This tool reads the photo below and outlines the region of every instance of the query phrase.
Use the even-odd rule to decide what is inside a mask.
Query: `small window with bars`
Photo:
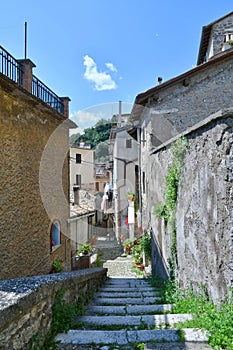
[[[127,139],[126,142],[126,148],[132,148],[132,140],[131,139]]]
[[[81,176],[82,175],[78,174],[76,176],[76,185],[80,186],[81,189]]]

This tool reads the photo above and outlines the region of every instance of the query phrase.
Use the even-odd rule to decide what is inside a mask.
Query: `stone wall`
[[[49,331],[52,317],[52,307],[54,303],[56,293],[64,287],[65,293],[64,298],[66,302],[71,303],[79,300],[80,297],[85,300],[89,294],[94,292],[105,282],[107,274],[107,269],[101,268],[94,268],[71,272],[39,276],[35,276],[22,279],[17,279],[0,281],[0,350],[12,349],[13,350],[25,350],[29,349],[29,344],[30,340],[34,335],[39,334],[43,336]]]
[[[232,110],[223,111],[211,116],[185,132],[189,142],[189,148],[186,153],[184,166],[182,171],[178,193],[176,216],[177,246],[177,275],[180,286],[188,286],[192,285],[194,289],[198,289],[201,285],[205,286],[206,292],[214,301],[225,298],[233,282],[233,246],[232,239],[233,207],[232,203],[233,143],[233,115]],[[157,220],[152,213],[154,205],[158,202],[164,202],[165,177],[167,173],[167,165],[171,162],[170,141],[151,156],[151,172],[148,181],[148,191],[149,195],[147,215],[152,227],[153,235],[159,248],[166,270],[170,256],[171,235],[162,218]]]
[[[1,75],[0,80],[0,146],[1,150],[0,171],[1,182],[0,187],[0,219],[1,225],[0,232],[1,236],[0,273],[0,279],[6,279],[46,273],[50,272],[52,261],[59,259],[63,261],[68,270],[70,266],[70,252],[66,219],[69,217],[68,206],[68,162],[67,155],[63,160],[59,159],[59,151],[68,150],[68,126],[64,124],[64,128],[59,131],[57,139],[53,141],[53,155],[44,166],[44,174],[40,173],[42,156],[55,129],[63,123],[65,118],[40,100],[25,91],[5,77]],[[51,242],[50,238],[51,222],[55,219],[60,221],[62,234],[60,247],[51,253]],[[48,187],[44,186],[44,194],[47,198],[47,203],[52,212],[48,213],[41,196],[41,180],[47,176]],[[64,165],[59,178],[56,171],[58,164],[62,166],[64,160]],[[61,195],[65,205],[61,206]],[[57,190],[59,181],[60,191]]]
[[[173,135],[183,132],[189,127],[199,122],[211,114],[223,108],[233,107],[232,93],[233,85],[233,61],[232,56],[228,57],[221,57],[221,61],[210,61],[204,65],[197,67],[186,74],[185,78],[180,78],[169,84],[165,82],[164,85],[158,86],[154,90],[153,99],[149,99],[147,106],[147,112],[149,113],[152,126],[151,136],[156,147],[164,141],[164,128],[166,125],[167,141]]]
[[[210,56],[210,57],[217,54],[221,52],[224,44],[224,34],[231,33],[233,32],[233,15],[229,16],[227,16],[227,17],[220,21],[218,21],[214,24],[213,24],[210,37],[210,41],[209,46],[207,52],[207,57]]]
[[[218,120],[213,120],[210,124],[205,126],[188,136],[190,148],[187,153],[179,190],[176,220],[177,224],[178,272],[180,284],[183,285],[192,283],[196,288],[202,284],[206,286],[208,294],[215,300],[224,298],[233,282],[233,248],[232,241],[233,207],[232,203],[233,159],[233,120],[232,115]]]

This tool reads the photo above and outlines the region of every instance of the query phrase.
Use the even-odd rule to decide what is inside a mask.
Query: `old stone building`
[[[68,271],[70,268],[70,247],[67,220],[69,216],[69,177],[67,153],[69,149],[69,129],[73,125],[68,119],[68,106],[69,98],[60,98],[31,73],[35,66],[29,59],[23,60],[17,60],[1,47],[0,52],[1,61],[0,66],[0,140],[1,148],[0,175],[1,179],[0,190],[0,220],[1,224],[0,233],[0,261],[1,267],[0,278],[4,279],[49,273],[53,261],[60,259]]]
[[[232,130],[233,52],[231,44],[231,34],[233,26],[233,12],[206,26],[203,29],[197,66],[183,74],[158,85],[136,97],[132,113],[132,121],[141,131],[138,141],[141,145],[140,160],[140,184],[142,196],[141,208],[143,230],[151,231],[154,244],[153,251],[153,264],[160,267],[160,272],[164,277],[171,272],[169,263],[171,259],[172,233],[167,222],[162,217],[158,218],[153,214],[155,206],[159,203],[165,203],[166,179],[169,168],[172,164],[172,146],[176,140],[185,135],[189,143],[189,147],[186,152],[180,178],[176,208],[176,254],[175,261],[177,278],[181,286],[193,285],[197,289],[202,283],[213,300],[224,298],[232,284],[233,276],[232,272],[233,254],[231,225],[232,221]]]

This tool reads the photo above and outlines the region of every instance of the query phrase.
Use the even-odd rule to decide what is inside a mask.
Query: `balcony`
[[[17,60],[8,52],[0,45],[0,73],[6,76],[20,86],[20,87],[25,89],[33,95],[40,99],[55,110],[60,113],[64,115],[65,113],[65,108],[64,104],[63,99],[58,96],[42,82],[36,77],[32,73],[32,69],[35,65],[29,60]],[[25,68],[27,66],[23,63],[27,63],[27,62],[31,63],[30,67],[27,71]],[[27,85],[24,84],[24,77],[26,76]],[[29,80],[29,85],[27,84]]]

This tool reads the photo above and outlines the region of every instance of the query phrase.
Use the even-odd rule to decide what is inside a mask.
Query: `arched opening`
[[[51,227],[51,252],[58,248],[60,246],[61,242],[61,233],[60,222],[58,220],[54,220]]]

